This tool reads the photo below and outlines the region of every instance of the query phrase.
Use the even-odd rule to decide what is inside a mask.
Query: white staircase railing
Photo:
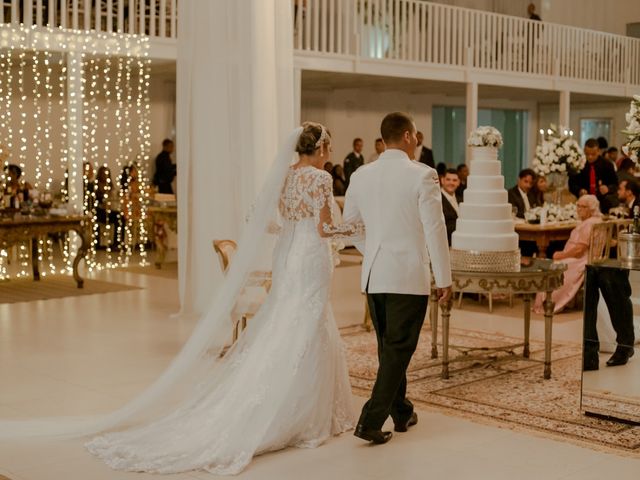
[[[640,39],[515,17],[415,0],[294,0],[294,47],[297,51],[375,59],[453,66],[599,82],[640,86]]]
[[[62,28],[138,34],[164,38],[177,38],[177,0],[1,0],[3,5],[0,14],[0,23],[22,23],[28,26],[34,25],[43,27]]]

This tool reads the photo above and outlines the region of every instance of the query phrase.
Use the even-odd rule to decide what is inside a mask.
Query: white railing
[[[297,51],[375,59],[381,59],[442,65],[574,79],[617,84],[640,85],[640,39],[509,16],[415,0],[294,0],[294,47]]]
[[[44,27],[76,29],[138,34],[164,38],[177,38],[177,0],[2,0],[2,11],[0,15],[0,23],[22,23],[27,26],[35,25]]]

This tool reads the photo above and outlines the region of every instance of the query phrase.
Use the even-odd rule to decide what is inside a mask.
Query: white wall
[[[363,89],[309,90],[303,88],[301,117],[303,121],[316,121],[324,124],[332,131],[333,154],[332,163],[342,163],[347,154],[351,151],[353,138],[360,137],[364,139],[364,155],[366,160],[374,151],[374,141],[380,134],[379,127],[381,121],[386,114],[393,111],[403,111],[412,115],[419,130],[424,133],[424,144],[431,147],[436,140],[432,139],[432,106],[465,106],[465,97],[436,94],[412,93],[400,91],[375,91]],[[533,125],[538,115],[536,102],[530,101],[517,102],[497,99],[479,99],[479,108],[486,108],[527,110],[532,121],[530,128],[529,140],[530,155],[532,159],[535,146],[537,125]],[[435,158],[436,163],[447,160]]]
[[[626,126],[625,114],[629,111],[629,102],[625,101],[623,102],[585,103],[575,103],[571,104],[569,128],[573,130],[575,138],[580,142],[580,122],[581,118],[609,118],[612,122],[612,138],[607,139],[610,145],[620,148],[626,141],[626,137],[621,132]],[[545,104],[539,106],[539,123],[542,128],[547,128],[550,123],[558,124],[558,104]]]

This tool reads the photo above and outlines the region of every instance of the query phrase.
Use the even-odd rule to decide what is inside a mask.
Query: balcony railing
[[[113,32],[148,35],[152,37],[169,38],[177,38],[177,0],[0,0],[2,4],[2,11],[0,15],[0,23],[22,23],[28,26],[34,25],[43,27],[94,30],[100,32]]]
[[[551,77],[555,77],[624,85],[640,85],[640,39],[503,15],[415,0],[294,0],[294,47],[296,51],[371,59],[390,60],[428,65],[439,65]]]

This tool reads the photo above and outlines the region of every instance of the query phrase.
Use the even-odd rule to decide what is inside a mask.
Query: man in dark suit
[[[344,161],[343,167],[345,179],[346,187],[348,188],[350,180],[351,175],[360,167],[364,164],[364,157],[362,153],[363,147],[363,140],[360,138],[355,138],[353,141],[353,151],[347,155]]]
[[[445,221],[448,243],[451,247],[451,237],[456,228],[456,223],[458,216],[459,205],[456,196],[456,190],[460,183],[460,181],[456,169],[447,169],[445,173],[441,178],[442,207]]]
[[[460,181],[460,185],[458,187],[456,191],[456,197],[459,203],[463,201],[463,197],[464,191],[467,186],[467,178],[469,175],[469,169],[465,163],[462,163],[458,165],[456,170]]]
[[[532,170],[527,168],[520,171],[517,183],[515,186],[508,190],[508,200],[511,205],[517,208],[516,216],[519,218],[524,218],[525,212],[531,208],[536,203],[531,191],[536,173]]]
[[[424,136],[422,132],[418,131],[416,135],[418,142],[416,149],[415,156],[415,160],[425,164],[435,169],[435,165],[432,150],[423,145]]]
[[[597,195],[596,196],[600,202],[600,208],[603,213],[608,213],[609,209],[618,205],[617,193],[618,181],[616,173],[612,164],[600,156],[600,148],[596,139],[590,138],[585,144],[584,151],[587,161],[585,166],[582,171],[577,174],[570,177],[569,182],[570,191],[577,197],[587,194]]]
[[[173,193],[172,181],[176,175],[176,166],[171,159],[171,154],[174,150],[174,145],[173,141],[169,139],[165,139],[162,144],[163,148],[162,152],[155,158],[155,172],[153,178],[153,184],[158,187],[158,193],[174,194]]]
[[[636,180],[621,180],[618,189],[618,198],[621,205],[627,208],[627,218],[632,218],[634,209],[636,206],[640,206],[640,186]]]

